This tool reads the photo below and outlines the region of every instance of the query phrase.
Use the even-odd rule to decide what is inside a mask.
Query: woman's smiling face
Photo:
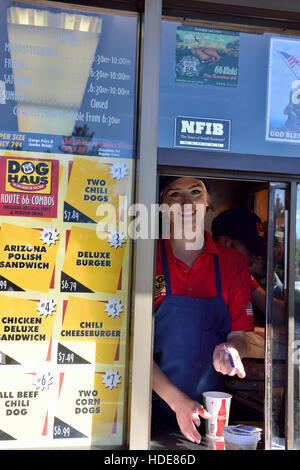
[[[173,227],[177,222],[181,227],[184,223],[185,228],[190,228],[191,230],[195,230],[198,223],[203,221],[207,205],[208,207],[208,193],[202,181],[193,177],[182,177],[171,182],[163,192],[162,202],[171,208],[173,205],[173,209],[170,213],[170,220]]]
[[[207,191],[202,181],[193,177],[183,177],[175,180],[170,183],[164,191],[163,198],[163,202],[167,203],[168,205],[177,204],[183,205],[188,204],[203,204],[208,205],[208,196]]]

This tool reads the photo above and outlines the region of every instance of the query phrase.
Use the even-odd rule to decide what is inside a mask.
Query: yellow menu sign
[[[118,358],[118,349],[120,344],[121,334],[122,318],[124,314],[123,310],[124,306],[116,299],[107,302],[83,299],[78,299],[71,296],[66,303],[65,313],[59,339],[58,352],[58,363],[63,364],[80,363],[80,358],[84,358],[87,362],[98,363],[113,364]],[[62,346],[68,347],[68,352],[62,348]]]
[[[0,406],[1,423],[0,427],[2,439],[7,443],[12,443],[19,441],[30,443],[32,440],[41,441],[46,436],[47,432],[49,406],[51,402],[50,398],[52,390],[51,383],[53,379],[52,374],[41,375],[37,372],[23,372],[19,370],[15,370],[12,372],[2,370],[1,375]],[[41,388],[40,384],[46,378],[47,385]]]
[[[125,159],[50,154],[36,154],[34,159],[30,152],[14,153],[6,149],[0,157],[0,194],[3,201],[0,225],[0,443],[1,449],[86,447],[121,446],[124,439],[124,403],[127,387],[128,302],[130,275],[129,270],[131,241],[127,236],[127,203],[132,196],[132,160]],[[104,216],[107,204],[114,209],[117,217]]]
[[[2,290],[9,290],[9,283],[13,283],[16,288],[13,290],[32,290],[46,292],[49,290],[55,264],[59,240],[59,235],[56,230],[52,228],[46,229],[37,229],[24,227],[3,223],[0,232],[0,275],[8,284],[2,284]]]
[[[3,362],[7,364],[13,364],[34,363],[51,359],[51,343],[53,326],[55,317],[56,307],[52,300],[44,297],[38,300],[30,300],[0,295],[0,347],[1,355],[4,355]]]
[[[97,211],[100,204],[107,203],[114,207],[117,215],[119,211],[119,196],[125,194],[127,181],[125,176],[121,179],[114,177],[113,164],[105,164],[98,161],[86,159],[75,156],[70,171],[70,176],[64,206],[64,221],[67,222],[95,223],[99,218]],[[107,218],[107,223],[112,223],[115,221]]]
[[[53,438],[66,439],[72,437],[82,438],[83,439],[92,437],[94,445],[99,438],[108,437],[112,434],[115,423],[117,419],[117,411],[118,401],[122,384],[122,377],[116,368],[94,374],[91,370],[82,370],[80,376],[71,372],[60,373],[60,387],[54,421],[53,434]]]
[[[125,240],[119,238],[121,236],[115,233],[107,235],[105,239],[99,238],[96,231],[79,227],[72,227],[68,241],[66,251],[62,272],[61,283],[61,291],[66,292],[92,292],[97,291],[111,293],[115,293],[119,282],[125,247]]]

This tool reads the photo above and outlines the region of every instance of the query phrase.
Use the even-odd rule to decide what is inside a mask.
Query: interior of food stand
[[[235,376],[231,377],[227,376],[225,384],[226,391],[232,395],[229,424],[237,424],[241,423],[258,427],[263,430],[265,426],[265,337],[266,313],[252,303],[254,318],[254,330],[245,333],[247,345],[247,354],[243,360],[246,376],[243,380]],[[261,219],[266,240],[267,240],[268,218],[269,183],[265,181],[256,181],[229,179],[220,179],[208,178],[208,183],[211,202],[205,217],[205,229],[211,233],[212,220],[222,211],[233,208],[239,208],[251,210]],[[285,337],[285,330],[284,307],[280,312],[274,327],[274,339],[277,349],[273,363],[273,375],[272,379],[273,401],[272,412],[278,438],[284,438],[285,388],[285,363],[284,359]],[[281,305],[284,306],[285,267],[284,262],[285,202],[278,193],[275,205],[275,229],[273,298],[282,301]],[[266,258],[259,256],[250,268],[251,273],[261,287],[265,290],[267,281],[267,267]],[[169,448],[180,448],[189,445],[180,438],[180,434],[176,434],[160,437],[162,441],[158,442],[155,436],[151,447],[155,449],[157,445]],[[263,449],[263,438],[259,445]]]

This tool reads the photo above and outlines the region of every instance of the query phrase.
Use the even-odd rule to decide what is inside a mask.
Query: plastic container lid
[[[261,429],[253,427],[241,425],[237,425],[235,426],[228,426],[223,428],[222,435],[224,439],[231,442],[235,444],[245,444],[245,445],[254,443],[258,442],[261,438]]]

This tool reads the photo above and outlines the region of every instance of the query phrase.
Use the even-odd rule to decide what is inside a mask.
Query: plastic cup
[[[211,450],[225,450],[225,441],[223,437],[221,438],[206,436],[205,437],[208,449]]]
[[[205,420],[206,435],[210,437],[222,437],[222,432],[224,427],[228,425],[231,401],[232,395],[223,392],[213,391],[208,391],[203,393],[204,405],[206,409],[209,413],[211,417]]]
[[[258,442],[261,438],[261,430],[257,428],[246,427],[251,430],[248,432],[241,432],[238,426],[228,426],[224,428],[222,434],[224,438],[225,446],[225,450],[256,450]]]

